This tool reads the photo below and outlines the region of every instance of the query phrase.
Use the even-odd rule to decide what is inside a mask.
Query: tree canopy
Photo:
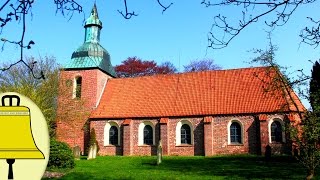
[[[40,58],[36,59],[32,57],[28,57],[25,61],[28,65],[27,67],[23,64],[18,64],[12,67],[5,72],[0,73],[0,92],[8,92],[12,91],[17,92],[24,95],[28,97],[40,108],[44,115],[48,125],[49,129],[50,137],[53,137],[55,133],[54,134],[56,111],[56,100],[58,93],[58,75],[59,71],[58,66],[54,57],[48,57]],[[42,71],[46,77],[45,79],[38,79],[34,78],[31,72],[28,67],[32,67],[34,73],[38,73]],[[5,67],[9,65],[3,65]]]
[[[319,110],[320,113],[320,65],[318,61],[316,61],[313,66],[312,73],[311,71],[310,89],[310,103],[313,111],[315,111]]]
[[[184,72],[191,72],[198,71],[213,70],[217,70],[222,69],[219,65],[215,64],[213,59],[201,59],[199,60],[192,60],[189,64],[184,66]]]
[[[164,64],[159,65],[154,61],[153,60],[149,61],[144,61],[137,57],[128,57],[126,60],[122,61],[122,64],[116,66],[115,69],[116,72],[118,77],[134,77],[150,75],[159,74],[171,74],[176,72],[177,70],[172,63],[168,62],[162,63]]]

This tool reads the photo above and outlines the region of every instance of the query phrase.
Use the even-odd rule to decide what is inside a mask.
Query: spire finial
[[[94,5],[92,9],[91,14],[92,16],[96,16],[98,19],[98,13],[96,5],[96,2],[94,2]]]
[[[97,27],[102,28],[102,23],[99,19],[98,14],[96,3],[95,2],[91,11],[90,17],[87,19],[84,27],[95,26],[99,26]]]

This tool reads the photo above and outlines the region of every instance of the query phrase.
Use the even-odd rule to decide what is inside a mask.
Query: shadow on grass
[[[248,179],[304,179],[305,170],[303,169],[293,157],[285,156],[277,156],[273,157],[269,162],[265,162],[264,157],[254,156],[224,156],[220,157],[216,157],[204,158],[191,158],[165,157],[162,164],[159,166],[159,170],[170,171],[176,171],[181,172],[185,174],[196,174],[200,176],[204,175],[208,176],[225,176],[229,179],[241,178]],[[143,162],[141,167],[153,169],[155,164],[154,162]]]
[[[266,179],[270,180],[277,179],[304,179],[306,174],[304,169],[300,165],[293,157],[287,156],[273,156],[269,162],[265,162],[264,156],[236,155],[238,156],[202,157],[204,156],[186,157],[164,157],[162,162],[158,167],[156,164],[156,156],[140,157],[107,156],[103,157],[97,157],[97,159],[91,160],[80,160],[76,162],[76,167],[60,179],[66,180],[71,179],[91,179],[95,180],[110,179],[202,179],[234,179],[238,180],[251,179]],[[315,175],[320,173],[319,168]]]

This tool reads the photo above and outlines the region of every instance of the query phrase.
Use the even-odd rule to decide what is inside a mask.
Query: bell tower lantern
[[[88,141],[89,129],[88,131],[89,123],[88,118],[92,110],[96,108],[108,79],[116,77],[115,71],[112,65],[110,56],[107,50],[100,45],[100,34],[102,27],[102,23],[99,18],[96,4],[94,4],[90,14],[84,25],[85,31],[85,36],[83,44],[76,49],[72,54],[71,58],[61,70],[60,73],[60,79],[57,114],[57,120],[56,135],[58,140],[68,143],[71,147],[80,146],[83,153]]]

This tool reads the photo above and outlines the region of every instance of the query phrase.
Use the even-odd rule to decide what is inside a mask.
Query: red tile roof
[[[259,67],[255,68],[247,68],[227,70],[220,70],[197,72],[166,75],[147,76],[143,77],[110,79],[107,84],[98,106],[91,114],[90,118],[123,118],[146,117],[161,117],[182,116],[205,115],[224,115],[233,114],[262,113],[295,110],[294,106],[285,106],[287,101],[281,94],[280,91],[271,93],[266,92],[267,85],[271,80],[270,76],[274,76],[269,67]],[[291,92],[300,108],[304,108],[294,92]]]

